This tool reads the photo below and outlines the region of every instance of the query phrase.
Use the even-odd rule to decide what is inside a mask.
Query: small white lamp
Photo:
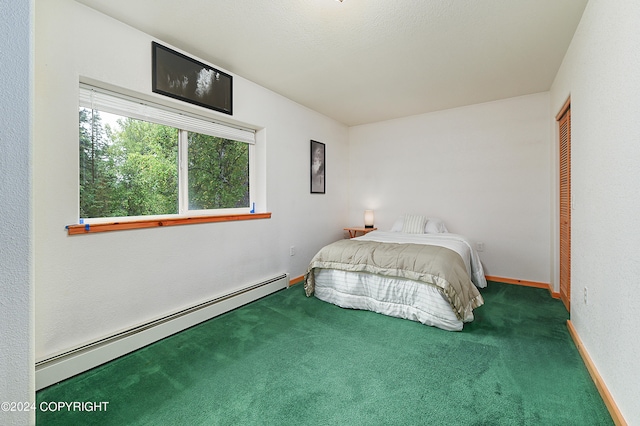
[[[364,220],[365,228],[373,228],[374,224],[374,211],[372,210],[365,210],[364,215]]]

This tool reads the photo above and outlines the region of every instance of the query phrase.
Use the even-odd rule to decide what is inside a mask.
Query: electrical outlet
[[[583,291],[584,304],[587,304],[588,302],[588,291],[586,287],[585,288],[584,286]]]
[[[480,252],[484,251],[485,246],[484,242],[477,242],[476,245],[476,249],[479,253]]]
[[[295,246],[291,246],[290,249],[290,256],[294,256],[295,254]]]

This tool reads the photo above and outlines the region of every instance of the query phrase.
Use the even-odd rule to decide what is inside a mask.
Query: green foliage
[[[118,166],[117,180],[119,189],[117,196],[120,203],[121,213],[113,216],[132,216],[162,214],[174,214],[178,212],[178,133],[177,129],[157,124],[127,118],[119,121],[123,131],[114,133],[110,156]]]
[[[81,108],[79,112],[80,188],[80,218],[137,216],[178,213],[178,129],[171,127],[128,118],[118,118],[117,126],[103,125],[101,116],[98,111]],[[249,206],[248,161],[248,145],[215,137],[194,133],[188,133],[189,191],[189,209],[210,209],[244,207]]]
[[[189,172],[188,176],[189,188],[189,209],[212,209],[245,207],[249,206],[249,194],[248,145],[216,137],[195,133],[189,133],[188,146]]]
[[[114,180],[112,176],[113,168],[109,166],[110,160],[109,156],[108,129],[103,128],[99,112],[81,108],[79,113],[80,167],[80,217],[101,217],[103,212],[108,212],[112,203],[112,194],[114,190]]]

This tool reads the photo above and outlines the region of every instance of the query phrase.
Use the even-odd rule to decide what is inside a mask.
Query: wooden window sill
[[[76,235],[103,232],[160,227],[218,222],[239,221],[271,218],[271,212],[267,213],[255,213],[245,214],[223,215],[198,216],[188,217],[157,219],[150,219],[116,222],[85,224],[77,224],[65,226],[69,235]]]

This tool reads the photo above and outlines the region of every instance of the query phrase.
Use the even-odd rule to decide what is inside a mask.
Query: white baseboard
[[[35,377],[36,381],[36,391],[107,362],[207,320],[244,305],[279,290],[289,286],[289,277],[287,273],[248,287],[225,296],[208,301],[106,338],[73,349],[36,363]]]

